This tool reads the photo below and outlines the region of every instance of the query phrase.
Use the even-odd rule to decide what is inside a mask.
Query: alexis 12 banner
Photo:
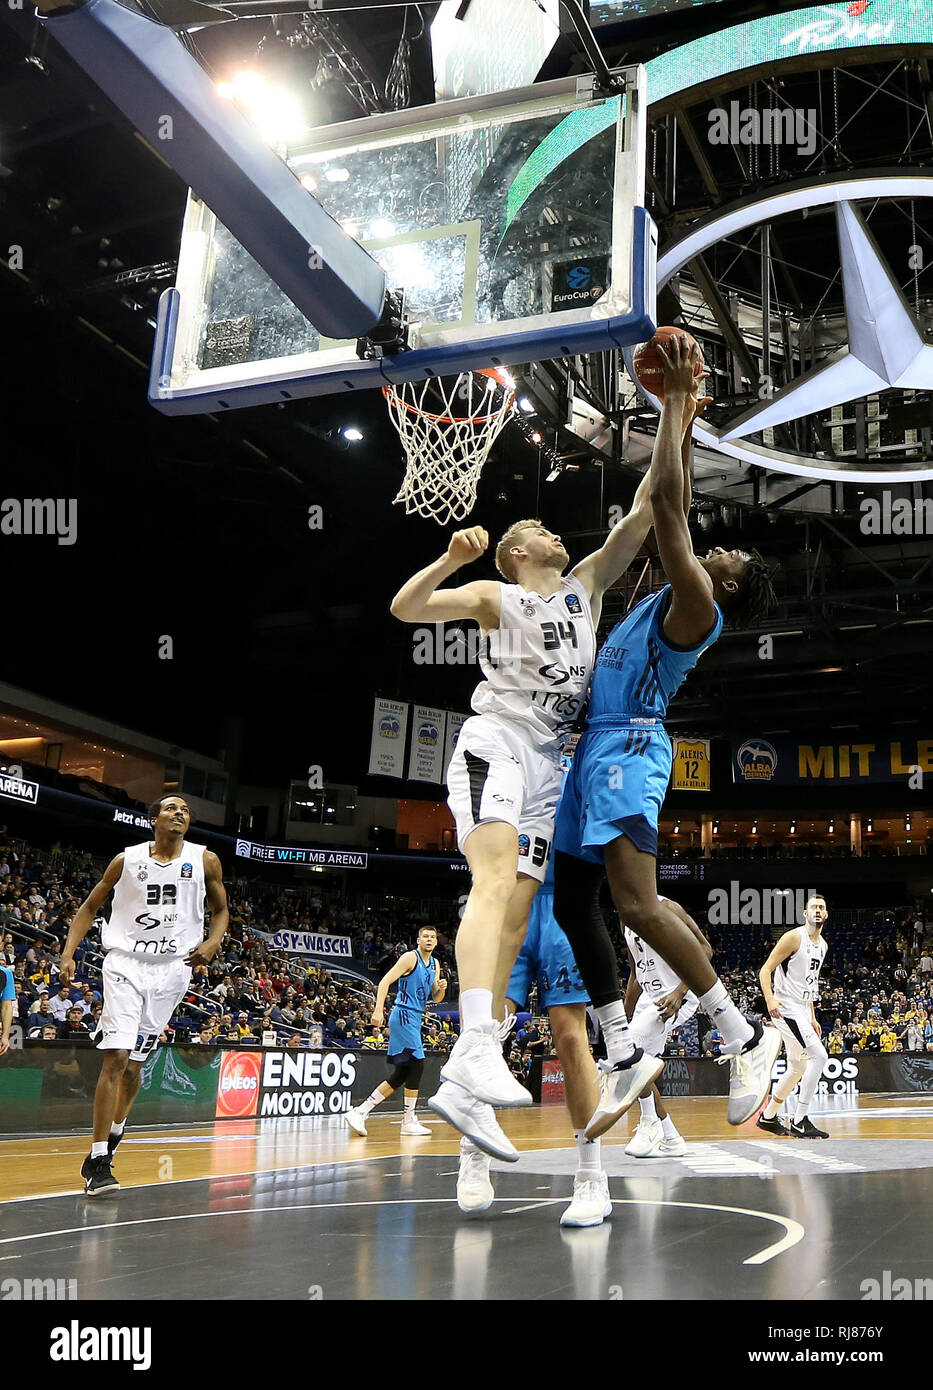
[[[907,790],[922,787],[924,776],[933,773],[933,738],[901,735],[896,738],[855,732],[840,740],[837,733],[792,737],[754,736],[732,742],[733,781],[737,784],[805,785],[902,783]]]

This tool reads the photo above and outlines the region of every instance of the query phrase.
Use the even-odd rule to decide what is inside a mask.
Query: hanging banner
[[[407,734],[410,706],[406,703],[376,697],[374,704],[374,711],[368,774],[393,777],[403,779],[405,774],[404,763],[404,753]]]
[[[705,739],[692,739],[684,737],[674,737],[672,741],[673,747],[673,760],[671,789],[677,791],[699,791],[708,792],[710,788],[710,741]]]
[[[426,782],[439,785],[443,783],[445,766],[444,760],[446,712],[442,710],[416,705],[413,712],[412,737],[408,768],[408,780]]]
[[[263,940],[269,948],[285,951],[292,954],[334,957],[339,956],[352,957],[352,945],[350,937],[330,934],[294,931],[284,929],[273,933],[254,931],[253,934]]]
[[[933,738],[902,737],[893,739],[884,736],[856,735],[855,740],[843,742],[827,734],[818,736],[768,738],[754,737],[732,744],[733,781],[738,784],[804,785],[901,783],[905,788],[913,790],[922,786],[924,774],[933,773]]]
[[[459,733],[463,725],[470,716],[452,712],[447,712],[447,718],[446,735],[443,764],[443,779],[446,780],[447,772],[456,744]]]

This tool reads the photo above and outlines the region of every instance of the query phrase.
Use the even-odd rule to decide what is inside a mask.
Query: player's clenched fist
[[[476,559],[485,552],[489,544],[488,534],[483,527],[474,527],[455,532],[450,540],[447,553],[450,560],[458,565],[466,564]]]

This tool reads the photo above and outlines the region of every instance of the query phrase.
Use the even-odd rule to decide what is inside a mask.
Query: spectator
[[[49,1008],[59,1025],[65,1021],[72,1007],[71,991],[68,985],[61,985],[55,995],[49,1000]]]
[[[76,1005],[69,1010],[65,1020],[58,1025],[58,1038],[72,1041],[89,1039],[89,1032],[85,1023],[82,1009]]]

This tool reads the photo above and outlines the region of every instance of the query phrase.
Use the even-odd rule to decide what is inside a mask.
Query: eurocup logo
[[[529,854],[530,846],[530,841],[529,836],[525,834],[520,834],[518,841],[518,851],[520,856],[526,856]]]
[[[588,288],[591,282],[592,275],[589,267],[585,266],[575,266],[568,272],[567,279],[568,286],[572,289],[576,290],[580,290]]]
[[[385,716],[380,720],[379,731],[381,737],[396,739],[400,736],[400,725],[398,719],[394,716]]]
[[[736,754],[736,762],[743,776],[746,781],[772,781],[777,769],[778,759],[776,751],[772,745],[766,741],[760,739],[747,741],[741,745]]]

